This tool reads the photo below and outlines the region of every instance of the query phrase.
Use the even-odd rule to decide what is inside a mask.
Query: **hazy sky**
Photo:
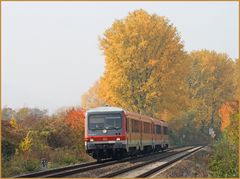
[[[17,108],[24,106],[31,107],[38,107],[42,109],[48,109],[53,112],[60,107],[80,105],[80,99],[82,94],[88,90],[104,71],[104,57],[99,49],[98,42],[98,38],[103,34],[105,30],[111,26],[115,19],[121,19],[127,16],[129,12],[141,8],[145,10],[150,14],[155,13],[161,16],[166,16],[177,28],[184,42],[186,51],[202,49],[216,50],[218,52],[224,52],[234,59],[238,57],[238,2],[139,2],[29,2],[2,2],[2,105]]]

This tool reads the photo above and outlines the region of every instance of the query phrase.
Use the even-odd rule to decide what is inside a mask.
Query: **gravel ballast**
[[[172,165],[165,169],[164,169],[160,172],[159,173],[152,176],[154,178],[187,178],[185,177],[193,178],[197,178],[195,177],[201,178],[205,178],[209,177],[208,166],[208,159],[211,151],[210,147],[204,147],[204,148],[190,156]]]

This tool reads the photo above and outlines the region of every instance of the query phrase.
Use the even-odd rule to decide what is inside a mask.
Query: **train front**
[[[114,107],[99,107],[87,111],[85,120],[85,148],[86,152],[94,158],[98,160],[98,161],[105,158],[118,158],[122,156],[126,151],[126,145],[125,136],[126,132],[125,127],[125,117],[123,109]]]

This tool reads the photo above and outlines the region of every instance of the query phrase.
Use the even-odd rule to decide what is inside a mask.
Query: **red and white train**
[[[164,120],[160,120],[154,119],[150,117],[127,111],[121,108],[113,107],[99,107],[97,108],[91,109],[86,112],[85,125],[85,149],[88,154],[99,161],[104,158],[118,158],[124,155],[133,155],[139,153],[151,151],[155,150],[156,151],[167,149],[169,144],[168,137],[168,125]]]

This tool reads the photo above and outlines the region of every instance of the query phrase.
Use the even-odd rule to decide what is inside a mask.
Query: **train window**
[[[163,127],[163,131],[166,136],[168,133],[168,128],[167,127]]]
[[[144,122],[144,133],[150,133],[150,124],[148,122]]]
[[[131,121],[131,132],[134,132],[134,120],[132,119],[128,120]]]
[[[135,127],[136,123],[135,125],[135,120],[131,119],[132,131],[132,132],[136,132],[136,125]]]
[[[157,134],[161,134],[161,126],[160,125],[156,125],[156,132]]]
[[[120,129],[122,126],[122,118],[120,114],[90,114],[88,120],[88,125],[90,130],[94,130],[111,129]]]
[[[136,120],[133,120],[132,118],[132,132],[140,132],[140,122]]]

